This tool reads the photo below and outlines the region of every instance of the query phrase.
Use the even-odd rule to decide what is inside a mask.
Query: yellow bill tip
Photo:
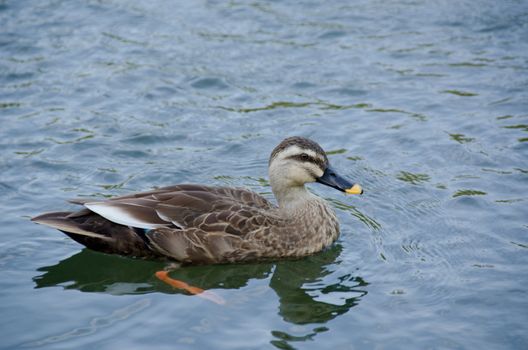
[[[362,194],[363,192],[363,190],[359,184],[355,184],[350,188],[345,190],[346,193],[351,194]]]

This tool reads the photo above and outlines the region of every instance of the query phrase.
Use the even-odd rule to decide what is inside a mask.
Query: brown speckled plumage
[[[31,220],[59,229],[76,241],[92,249],[104,252],[147,258],[169,258],[183,263],[196,264],[227,263],[256,260],[306,256],[321,250],[337,239],[339,232],[338,221],[330,206],[323,200],[305,190],[303,185],[296,187],[291,191],[299,191],[292,201],[278,207],[256,193],[240,188],[213,187],[189,184],[183,184],[115,198],[100,203],[77,199],[71,202],[85,206],[78,212],[57,212],[40,215]],[[275,148],[270,157],[270,165],[279,154],[293,145],[314,151],[319,159],[311,159],[312,165],[328,167],[328,160],[324,152],[318,144],[305,138],[293,137],[285,140]],[[285,159],[283,164],[304,175],[302,167],[296,160]],[[282,179],[271,179],[276,182]]]

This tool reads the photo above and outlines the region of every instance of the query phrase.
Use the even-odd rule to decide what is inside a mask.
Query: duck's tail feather
[[[106,253],[149,258],[159,257],[161,255],[153,251],[148,245],[145,237],[144,230],[140,230],[114,223],[97,214],[87,210],[80,212],[53,212],[40,215],[31,219],[34,222],[57,229],[64,233],[72,239],[90,249]]]
[[[67,217],[73,213],[71,212],[53,212],[51,213],[46,213],[32,218],[31,221],[47,226],[57,229],[68,234],[75,234],[105,240],[111,239],[110,237],[94,232],[88,231],[84,229],[75,221]]]

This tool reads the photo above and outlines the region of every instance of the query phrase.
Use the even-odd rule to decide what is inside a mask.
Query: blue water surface
[[[0,348],[94,349],[527,349],[528,343],[528,1],[478,1],[365,0],[353,1],[260,1],[0,0],[0,316]],[[365,188],[363,197],[348,196],[314,184],[309,188],[332,203],[341,222],[342,237],[329,250],[301,260],[237,265],[186,267],[172,272],[170,276],[213,292],[226,301],[225,306],[172,288],[153,276],[167,264],[90,252],[57,231],[30,223],[29,217],[48,211],[76,209],[65,200],[81,196],[97,199],[183,182],[247,187],[271,199],[266,160],[276,144],[289,135],[302,135],[318,141],[328,152],[333,167]]]

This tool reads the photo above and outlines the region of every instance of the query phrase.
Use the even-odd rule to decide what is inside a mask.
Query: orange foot
[[[175,288],[184,290],[192,294],[197,296],[214,302],[223,306],[226,302],[223,298],[212,292],[204,290],[200,288],[192,286],[182,281],[170,278],[167,271],[157,271],[155,274],[157,278],[171,286]]]

